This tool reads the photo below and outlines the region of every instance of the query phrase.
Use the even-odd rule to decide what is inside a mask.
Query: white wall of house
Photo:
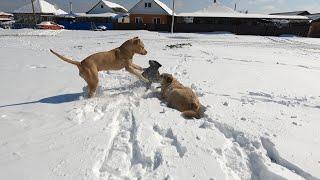
[[[103,3],[101,0],[93,9],[88,12],[88,14],[94,14],[109,13],[114,13],[114,11]]]
[[[132,9],[130,9],[129,13],[134,14],[156,14],[163,15],[167,15],[169,14],[156,3],[152,0],[142,0],[136,4]],[[145,3],[151,3],[151,7],[145,7]]]

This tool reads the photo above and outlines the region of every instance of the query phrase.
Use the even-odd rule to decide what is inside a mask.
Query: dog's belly
[[[124,68],[125,67],[124,63],[112,61],[104,61],[104,62],[99,65],[101,66],[98,66],[98,70],[100,71],[115,70],[120,70]]]

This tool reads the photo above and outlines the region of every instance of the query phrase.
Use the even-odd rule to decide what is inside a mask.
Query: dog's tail
[[[81,64],[80,62],[69,59],[55,52],[51,49],[50,50],[51,54],[52,53],[64,61],[69,62],[67,63],[73,64],[79,67]]]
[[[191,103],[191,110],[189,110],[182,112],[182,116],[189,119],[193,118],[200,119],[202,117],[201,108],[199,105],[200,104],[195,103]]]

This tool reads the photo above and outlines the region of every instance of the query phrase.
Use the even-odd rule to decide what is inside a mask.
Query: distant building
[[[273,13],[269,14],[272,15],[279,15],[294,16],[300,15],[303,16],[309,15],[312,14],[307,11],[293,11],[291,12],[287,12]]]
[[[130,16],[130,22],[136,24],[143,24],[148,25],[152,24],[159,25],[165,25],[165,27],[169,27],[168,26],[171,22],[172,10],[159,0],[140,0],[136,5],[129,10]]]
[[[223,31],[230,32],[235,34],[252,35],[266,35],[275,36],[285,34],[290,34],[302,36],[307,36],[308,31],[309,27],[309,21],[308,17],[297,15],[275,15],[253,14],[249,14],[239,13],[228,7],[214,0],[212,4],[208,7],[202,10],[191,13],[181,13],[176,16],[175,31],[178,32],[206,32]]]
[[[0,22],[5,22],[14,20],[13,19],[13,14],[6,13],[4,12],[0,12]]]
[[[312,20],[316,20],[320,19],[320,13],[314,13],[316,14],[311,14],[306,16],[308,17]]]
[[[13,18],[13,14],[6,13],[4,12],[0,12],[0,27],[2,28],[9,29],[13,27],[13,22],[14,24]]]
[[[313,14],[312,16],[308,16],[312,19],[311,25],[310,23],[310,28],[308,33],[308,37],[316,38],[320,38],[320,14]]]
[[[89,10],[85,13],[71,13],[63,15],[60,15],[56,16],[56,19],[57,23],[63,25],[66,29],[83,30],[92,30],[96,29],[100,26],[104,26],[105,27],[109,30],[113,29],[113,24],[116,23],[129,23],[130,18],[129,20],[128,10],[122,6],[118,4],[104,0],[101,0],[96,4]]]
[[[31,27],[38,23],[42,22],[43,21],[53,21],[55,15],[66,14],[66,12],[62,10],[55,5],[53,5],[44,0],[35,0],[33,3],[34,7],[32,7],[32,3],[30,3],[18,9],[13,12],[15,20],[17,25],[23,27]],[[34,10],[35,15],[34,13],[33,15],[33,8]]]
[[[124,14],[128,13],[128,10],[122,6],[118,4],[104,0],[100,0],[97,4],[92,7],[88,12],[85,13],[90,14],[98,14],[109,13],[120,14]]]

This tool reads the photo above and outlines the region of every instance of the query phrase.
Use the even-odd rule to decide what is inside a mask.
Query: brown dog
[[[199,101],[197,96],[196,95],[192,90],[192,89],[184,86],[179,82],[170,74],[165,73],[160,76],[161,84],[161,97],[168,103],[168,107],[171,107],[178,110],[182,112],[182,116],[186,118],[195,118],[200,119],[202,115],[202,106]]]
[[[79,70],[79,75],[87,82],[89,90],[89,98],[93,97],[97,88],[99,80],[98,77],[98,71],[115,70],[120,70],[124,68],[127,71],[133,74],[144,81],[148,82],[148,80],[142,76],[143,68],[133,63],[133,58],[134,54],[146,55],[147,51],[145,50],[143,42],[137,37],[126,41],[121,46],[110,51],[105,52],[101,52],[91,55],[80,62],[69,59],[62,56],[50,49],[51,52],[61,59],[69,63],[77,66]]]

